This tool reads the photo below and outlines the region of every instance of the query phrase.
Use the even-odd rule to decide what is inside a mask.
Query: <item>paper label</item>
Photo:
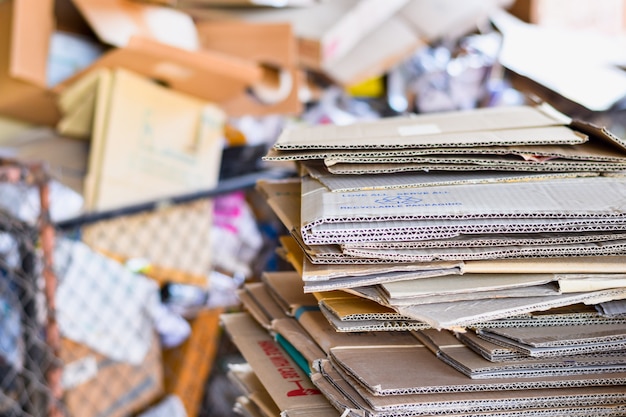
[[[71,389],[90,380],[96,376],[98,371],[97,366],[97,361],[95,357],[91,355],[65,365],[64,368],[62,378],[62,385],[64,389]]]
[[[435,124],[413,124],[411,125],[399,126],[397,130],[400,136],[412,136],[430,134],[435,134],[442,133],[441,129]]]

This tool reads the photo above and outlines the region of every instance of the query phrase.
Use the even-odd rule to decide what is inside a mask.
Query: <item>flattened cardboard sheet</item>
[[[378,190],[449,185],[491,183],[522,181],[537,181],[558,178],[570,178],[582,176],[598,176],[598,173],[588,172],[560,172],[548,173],[542,172],[532,173],[490,171],[448,172],[439,171],[433,172],[403,172],[388,174],[364,174],[356,176],[349,174],[330,174],[326,168],[322,168],[317,164],[307,162],[304,166],[307,173],[321,183],[332,192],[341,192],[360,191],[369,189]]]
[[[485,158],[479,159],[466,158],[462,160],[457,157],[455,160],[444,158],[437,159],[431,158],[427,161],[417,163],[413,161],[401,163],[395,159],[392,164],[384,161],[368,163],[338,163],[328,166],[328,171],[335,175],[359,175],[390,174],[412,172],[428,172],[432,171],[465,172],[490,170],[491,171],[518,171],[532,173],[543,173],[570,172],[584,173],[619,172],[624,169],[624,163],[584,161],[551,160],[539,163],[533,161],[529,162],[510,159]]]
[[[623,210],[620,204],[626,179],[610,177],[577,178],[523,183],[461,185],[444,187],[415,188],[403,190],[367,191],[344,193],[332,193],[317,181],[306,176],[302,180],[302,202],[301,221],[304,229],[310,229],[313,225],[322,224],[326,218],[335,222],[365,221],[371,222],[392,219],[402,220],[421,219],[452,219],[515,218],[552,218],[556,217],[577,218],[582,217],[619,219]],[[419,214],[414,213],[419,207]]]
[[[575,357],[529,358],[497,363],[490,362],[463,344],[450,332],[427,329],[414,332],[415,337],[435,353],[439,359],[473,379],[488,379],[518,377],[563,376],[612,372],[626,372],[626,358],[613,355],[603,355],[598,352],[590,352],[590,356],[580,354]]]
[[[244,285],[243,290],[248,293],[254,303],[267,319],[262,321],[270,324],[274,320],[287,317],[287,316],[280,306],[275,302],[264,283],[260,282],[249,282]]]
[[[87,210],[102,210],[169,197],[182,193],[212,188],[216,184],[220,166],[222,129],[225,115],[215,105],[178,93],[128,71],[119,69],[112,71],[102,71],[98,88],[94,117],[93,134],[84,192]]]
[[[416,346],[365,347],[357,348],[331,348],[331,362],[359,382],[372,395],[394,395],[463,392],[523,390],[623,385],[626,380],[626,373],[602,373],[590,375],[553,376],[520,378],[504,378],[496,380],[473,380],[437,359],[428,347]],[[386,357],[385,362],[376,358]],[[401,368],[403,372],[396,372]]]
[[[470,326],[478,322],[504,318],[540,310],[547,310],[552,308],[580,303],[595,304],[611,300],[626,298],[626,288],[540,297],[475,300],[450,303],[429,304],[405,306],[398,306],[397,311],[402,314],[427,323],[436,328],[454,328]]]
[[[425,248],[468,247],[472,247],[522,245],[544,245],[598,242],[613,240],[622,240],[626,238],[626,232],[613,232],[609,233],[599,232],[589,232],[587,233],[551,233],[482,235],[464,235],[449,239],[426,240],[416,241],[381,242],[368,242],[344,244],[341,247],[355,250],[360,249],[402,249]]]
[[[384,331],[407,331],[428,328],[429,326],[421,322],[413,320],[369,320],[365,319],[357,320],[343,320],[338,317],[332,312],[327,309],[324,305],[320,305],[320,310],[336,332],[361,332]]]
[[[607,352],[623,352],[626,340],[626,331],[623,324],[611,324],[568,326],[561,326],[554,328],[529,329],[525,328],[497,329],[478,329],[477,334],[482,338],[492,342],[515,350],[528,356],[537,357],[548,357]]]
[[[549,144],[575,144],[584,143],[588,136],[577,133],[566,127],[570,119],[549,107],[511,106],[432,114],[421,114],[408,117],[403,116],[374,121],[365,121],[343,126],[328,125],[305,127],[301,126],[285,129],[274,144],[274,148],[281,150],[319,149],[362,149],[366,148],[385,149],[432,147]],[[528,128],[534,133],[529,136]]]
[[[626,255],[626,240],[612,240],[602,242],[567,244],[537,245],[524,245],[456,248],[416,249],[356,249],[344,248],[344,254],[355,257],[388,259],[403,262],[430,262],[444,260],[475,260],[525,258],[531,257],[536,258],[578,256]]]
[[[294,271],[280,271],[270,272],[266,271],[262,275],[261,279],[264,283],[268,291],[277,303],[288,316],[295,317],[303,311],[317,309],[318,303],[314,295],[305,293],[303,289],[303,284],[300,274]]]
[[[321,361],[318,373],[312,374],[312,380],[326,396],[330,394],[338,406],[352,410],[356,413],[366,412],[371,416],[388,417],[398,415],[435,415],[443,412],[447,415],[462,416],[491,416],[520,417],[529,413],[535,416],[550,416],[571,415],[581,416],[610,414],[614,410],[623,408],[623,397],[619,394],[615,398],[612,394],[619,392],[619,387],[587,387],[579,389],[570,389],[546,390],[542,389],[492,392],[488,391],[406,395],[376,396],[368,392],[351,377],[332,365],[330,361]],[[604,400],[604,393],[608,393],[615,400]]]

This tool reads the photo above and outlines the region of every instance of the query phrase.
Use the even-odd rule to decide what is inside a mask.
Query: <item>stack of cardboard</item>
[[[283,132],[266,159],[298,161],[301,179],[260,182],[258,186],[291,235],[282,238],[281,254],[294,265],[294,271],[266,274],[261,283],[246,285],[240,297],[257,324],[245,313],[223,317],[227,329],[263,384],[270,387],[272,374],[259,363],[259,344],[251,341],[268,331],[303,363],[302,369],[326,398],[343,415],[618,415],[624,413],[626,389],[624,316],[607,316],[603,310],[626,298],[625,276],[623,272],[625,216],[623,167],[626,162],[624,142],[606,130],[570,119],[545,105],[497,108],[396,118],[343,126],[294,127]]]

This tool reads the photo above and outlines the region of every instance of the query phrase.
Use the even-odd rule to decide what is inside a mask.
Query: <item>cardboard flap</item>
[[[241,22],[206,22],[197,24],[202,46],[206,50],[244,59],[257,64],[263,69],[263,77],[252,85],[249,94],[242,94],[221,104],[225,111],[232,116],[247,115],[262,115],[276,113],[299,114],[303,108],[299,95],[300,75],[296,68],[296,41],[291,27],[288,23],[260,24]]]
[[[197,50],[199,45],[197,34],[193,21],[190,16],[175,9],[125,0],[72,0],[102,42],[117,47],[123,47],[127,45],[132,37],[138,36],[185,49]]]
[[[46,73],[49,41],[52,35],[54,23],[52,0],[15,0],[4,6],[9,8],[13,6],[11,42],[10,51],[10,74],[14,77],[30,82],[41,87],[46,87]]]
[[[287,23],[257,23],[221,21],[199,22],[197,28],[202,48],[227,54],[249,60],[261,62],[281,67],[289,67],[296,64],[296,57],[295,42],[291,25]]]
[[[300,126],[284,130],[273,147],[282,150],[305,149],[339,149],[435,147],[550,144],[576,144],[585,142],[587,138],[565,127],[571,120],[565,116],[546,106],[537,107],[529,106],[511,106],[460,111],[396,117],[375,121],[364,121],[342,126],[329,125],[305,127]],[[530,129],[534,132],[530,137],[524,129]]]
[[[105,55],[89,67],[57,86],[55,90],[62,91],[89,72],[99,68],[111,68],[122,67],[151,79],[157,80],[175,90],[212,102],[219,102],[243,93],[246,87],[260,79],[262,72],[258,65],[238,58],[208,51],[194,52],[188,51],[143,38],[133,38],[127,47],[113,50]]]

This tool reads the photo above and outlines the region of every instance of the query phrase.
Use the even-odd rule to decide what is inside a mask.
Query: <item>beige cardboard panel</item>
[[[529,358],[497,363],[490,362],[464,345],[451,333],[447,331],[438,331],[431,328],[414,332],[417,338],[432,349],[441,360],[473,379],[500,378],[522,376],[561,375],[565,376],[580,373],[591,374],[609,372],[623,372],[626,367],[626,358],[621,358],[615,355],[577,355],[573,362],[569,362],[562,357],[554,358]]]
[[[473,329],[466,329],[466,331],[456,333],[456,337],[465,345],[488,360],[492,362],[524,360],[529,357],[520,352],[488,341],[478,336]]]
[[[198,22],[197,27],[200,42],[202,47],[210,50],[217,51],[245,59],[279,67],[286,68],[295,66],[297,57],[291,26],[287,23],[273,23],[259,24],[230,21],[211,21],[209,22]]]
[[[411,319],[407,316],[402,317],[392,309],[374,302],[343,291],[316,292],[315,294],[319,301],[320,305],[322,305],[341,320],[370,319],[386,320]]]
[[[509,298],[538,297],[553,296],[561,293],[557,284],[553,283],[549,283],[518,288],[508,288],[500,290],[491,290],[472,292],[444,294],[425,297],[420,296],[412,298],[391,298],[383,297],[383,304],[396,308],[400,308],[400,306],[406,306],[437,303],[451,303],[463,301],[482,300],[496,298]]]
[[[617,66],[612,57],[621,56],[623,49],[623,41],[620,37],[598,33],[593,37],[584,31],[527,24],[502,10],[491,14],[491,20],[504,37],[498,59],[503,66],[525,77],[550,90],[551,101],[562,97],[561,102],[568,101],[596,112],[606,111],[623,99],[626,92],[626,78],[622,70]],[[584,70],[575,66],[581,56],[596,54],[598,50],[604,51],[586,64]],[[581,83],[581,79],[589,79],[588,83]],[[612,88],[602,88],[608,84]]]
[[[611,240],[620,240],[626,237],[626,232],[590,232],[586,233],[547,233],[525,234],[471,235],[464,235],[450,239],[396,242],[363,242],[351,244],[345,244],[341,247],[352,249],[396,249],[398,250],[420,248],[474,247],[518,245],[531,245],[538,244],[542,245],[557,244],[565,244],[595,242],[601,242]]]
[[[446,248],[430,249],[348,249],[344,249],[344,253],[351,256],[367,258],[376,258],[410,262],[430,262],[440,260],[455,260],[490,259],[510,259],[532,257],[536,258],[574,256],[594,256],[622,254],[626,253],[626,240],[612,240],[601,242],[565,244],[537,245],[496,246],[488,247]]]
[[[600,256],[596,257],[567,257],[544,259],[526,259],[504,260],[476,261],[468,261],[464,263],[464,273],[570,273],[574,274],[579,273],[623,273],[623,266],[626,261],[626,257],[622,256]]]
[[[317,309],[317,299],[311,294],[304,294],[302,280],[300,274],[294,271],[281,271],[269,272],[263,273],[261,278],[270,293],[286,314],[295,318],[302,310]]]
[[[345,333],[336,332],[323,314],[319,311],[307,311],[300,316],[298,320],[313,340],[323,349],[324,355],[317,359],[325,358],[331,348],[341,346],[363,346],[413,345],[418,344],[417,340],[407,332],[386,332],[350,333]]]
[[[357,379],[367,390],[376,395],[391,395],[404,394],[485,391],[501,391],[546,388],[561,388],[622,385],[626,377],[626,373],[609,373],[590,375],[552,376],[529,378],[504,378],[496,380],[472,380],[436,358],[430,350],[423,346],[404,347],[394,346],[395,347],[341,348],[331,348],[332,360]],[[384,362],[375,358],[386,357]],[[396,372],[397,369],[404,369],[401,373]]]
[[[66,382],[74,378],[84,378],[87,374],[85,369],[92,369],[89,364],[93,364],[94,374],[86,381],[75,386],[65,387],[64,392],[67,409],[74,415],[89,417],[101,416],[106,417],[120,417],[142,410],[162,395],[164,391],[163,376],[163,365],[161,359],[161,349],[157,338],[155,337],[143,362],[135,366],[124,362],[116,362],[94,351],[83,345],[68,339],[62,339],[61,344],[60,358],[65,363],[64,376]],[[109,383],[112,379],[117,381],[116,385]]]
[[[304,281],[324,281],[342,278],[349,278],[354,279],[360,277],[368,277],[374,275],[382,275],[392,273],[402,273],[407,275],[414,273],[417,275],[422,272],[445,270],[458,268],[462,266],[463,262],[450,262],[396,263],[374,264],[365,264],[357,262],[353,264],[313,264],[304,260],[304,272],[302,276]]]
[[[557,307],[581,303],[594,304],[626,298],[626,288],[579,293],[552,296],[500,299],[489,299],[466,301],[451,303],[428,304],[397,307],[397,311],[414,319],[423,321],[435,328],[445,328],[449,329],[470,326],[478,322],[505,318],[535,311],[546,310]]]
[[[60,136],[50,129],[46,128],[32,128],[13,136],[8,140],[2,141],[0,146],[10,148],[10,152],[15,152],[15,157],[23,162],[29,162],[42,161],[46,163],[48,171],[53,178],[80,194],[83,190],[83,181],[86,173],[89,147],[86,142]]]
[[[299,41],[298,56],[300,64],[312,69],[319,69],[324,65],[342,57],[361,41],[371,31],[380,25],[407,3],[407,0],[398,0],[382,2],[374,0],[361,1],[353,0],[338,0],[330,2],[321,2],[311,7],[303,8],[258,8],[254,9],[246,8],[208,8],[188,6],[184,8],[191,16],[199,20],[235,20],[258,23],[282,23],[287,22],[291,24]]]
[[[182,95],[153,83],[127,71],[117,70],[112,74],[109,100],[102,94],[104,103],[97,104],[92,153],[90,161],[86,194],[89,209],[101,210],[210,188],[214,186],[217,180],[221,155],[222,124],[225,116],[216,106]]]
[[[604,129],[594,128],[593,131],[578,130],[587,134],[590,140],[582,144],[566,145],[524,145],[512,146],[466,147],[458,146],[447,148],[426,148],[380,149],[320,149],[282,150],[270,148],[263,159],[270,160],[333,160],[337,161],[362,159],[365,163],[370,158],[388,158],[431,155],[435,154],[450,155],[518,155],[523,157],[540,161],[548,157],[566,159],[608,161],[618,162],[624,160],[624,152],[614,146],[622,146],[619,139]],[[572,125],[580,123],[573,120]]]
[[[271,295],[264,283],[258,282],[253,282],[245,285],[244,288],[248,294],[267,318],[269,323],[270,323],[277,319],[286,318],[287,316],[280,306],[276,302]]]
[[[491,331],[494,333],[533,347],[542,347],[576,345],[615,340],[622,340],[626,338],[626,329],[621,323],[610,325],[591,325],[569,326],[560,326],[554,329],[543,328],[539,329],[518,328],[506,329],[495,329]]]
[[[273,147],[282,150],[296,149],[391,148],[450,146],[474,146],[528,144],[576,144],[585,142],[588,138],[563,126],[569,123],[570,119],[548,107],[514,106],[510,107],[487,108],[464,111],[396,117],[373,121],[364,121],[344,126],[326,125],[305,127],[299,126],[285,129]],[[522,130],[530,128],[537,128],[544,133],[530,139]],[[504,130],[505,137],[499,135],[499,130]],[[557,130],[543,128],[560,126]]]
[[[598,173],[588,172],[555,172],[551,173],[539,172],[506,172],[493,170],[485,171],[459,171],[455,172],[435,171],[428,171],[402,172],[390,174],[364,174],[358,175],[344,174],[331,174],[326,167],[319,163],[305,162],[304,165],[309,175],[317,180],[332,192],[343,192],[360,191],[370,189],[379,190],[390,189],[450,185],[492,183],[522,181],[538,181],[559,178],[569,178],[583,176],[598,176]]]
[[[570,172],[583,173],[576,176],[597,176],[598,173],[603,172],[621,171],[624,167],[623,163],[584,161],[575,161],[554,160],[540,164],[514,161],[501,162],[457,164],[437,163],[409,163],[401,164],[375,163],[369,164],[365,163],[349,164],[339,163],[328,167],[329,172],[340,175],[389,174],[412,172],[453,171],[461,172],[482,171],[518,171],[532,173],[549,173]],[[617,172],[617,175],[624,175],[620,172]]]
[[[317,182],[304,177],[303,182],[301,220],[305,242],[312,243],[307,237],[306,231],[324,225],[327,230],[337,229],[349,226],[349,222],[359,219],[367,218],[369,222],[387,219],[402,221],[407,227],[418,226],[409,220],[419,218],[425,221],[430,218],[467,219],[468,225],[475,219],[498,218],[502,220],[525,217],[538,219],[581,218],[592,216],[618,220],[625,180],[621,178],[579,178],[536,182],[501,184],[479,184],[407,189],[403,190],[368,191],[349,193],[333,193]],[[348,222],[337,227],[337,221]]]
[[[484,329],[476,329],[479,337],[508,348],[510,348],[527,356],[543,358],[587,355],[585,354],[596,355],[600,354],[613,355],[622,355],[625,353],[624,346],[625,339],[622,332],[617,331],[615,336],[609,337],[599,337],[598,335],[602,328],[619,326],[623,329],[623,324],[601,324],[592,326],[596,327],[595,332],[588,329],[593,325],[583,325],[581,329],[574,330],[576,336],[572,336],[571,329],[568,334],[568,326],[562,326],[550,333],[564,335],[565,340],[561,343],[555,343],[542,346],[535,346],[498,334],[499,329],[490,330]],[[538,329],[534,334],[541,335],[545,335],[545,329]],[[588,332],[587,336],[583,333]]]
[[[390,273],[382,275],[375,275],[360,277],[339,278],[323,281],[304,281],[304,291],[308,293],[313,292],[323,291],[344,290],[357,288],[374,285],[381,283],[409,279],[427,278],[447,275],[460,274],[459,269],[444,269],[440,270],[432,270],[404,273]]]
[[[357,404],[360,410],[367,410],[371,412],[387,413],[399,409],[419,414],[432,413],[445,409],[458,415],[466,415],[470,411],[472,416],[493,416],[492,411],[500,415],[514,417],[528,412],[534,415],[548,416],[571,415],[575,412],[581,415],[589,415],[598,412],[598,407],[577,407],[581,403],[604,404],[605,412],[610,413],[615,403],[623,404],[622,394],[612,395],[619,392],[619,387],[600,387],[566,388],[555,390],[538,389],[509,391],[488,391],[379,396],[373,395],[358,383],[354,378],[339,367],[335,368],[330,361],[323,361],[320,365],[321,372],[326,381],[332,381],[332,385],[339,388],[342,393],[349,396],[351,406]],[[614,400],[603,400],[607,392]],[[315,374],[314,381],[318,384],[320,374]],[[503,411],[503,402],[508,411]],[[556,408],[569,405],[567,408]]]
[[[237,291],[237,295],[242,304],[246,311],[259,325],[268,330],[271,329],[271,320],[252,296],[246,289],[241,289]]]
[[[383,331],[404,331],[421,329],[430,327],[421,322],[413,320],[407,320],[400,317],[400,316],[396,319],[383,320],[367,319],[364,318],[359,320],[341,320],[330,312],[323,305],[320,306],[320,310],[334,329],[338,332],[360,332]]]
[[[553,161],[562,163],[581,161],[611,162],[624,164],[626,160],[624,152],[611,149],[609,145],[605,145],[596,141],[578,145],[564,145],[560,147],[547,145],[529,146],[527,152],[523,147],[463,148],[432,149],[422,152],[417,151],[387,152],[363,156],[357,153],[325,157],[324,162],[326,166],[342,163],[429,163],[486,164],[490,162],[494,164],[498,162],[503,164],[510,163],[516,163],[522,165],[523,162],[549,166]]]
[[[424,297],[457,293],[462,293],[499,290],[505,289],[527,287],[545,284],[557,280],[555,274],[465,274],[460,276],[439,277],[407,281],[403,281],[380,284],[380,287],[389,298],[409,298]]]

